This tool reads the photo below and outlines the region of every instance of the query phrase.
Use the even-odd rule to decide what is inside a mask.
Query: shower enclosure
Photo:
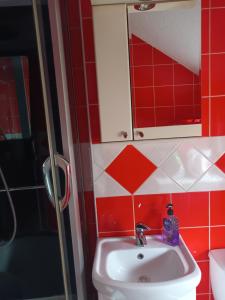
[[[15,0],[10,1],[1,1],[0,6],[0,166],[3,172],[8,188],[0,178],[0,298],[5,300],[32,299],[85,299],[84,264],[80,218],[74,152],[70,118],[71,114],[68,101],[61,27],[60,12],[58,0]],[[8,197],[8,190],[14,206],[16,217],[16,236],[10,244],[6,243],[11,239],[15,225]]]

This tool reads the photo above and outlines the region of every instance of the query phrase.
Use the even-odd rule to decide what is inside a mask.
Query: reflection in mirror
[[[29,138],[31,134],[30,121],[30,102],[29,79],[29,65],[28,58],[24,56],[16,56],[12,57],[0,57],[0,105],[1,109],[0,120],[0,140],[4,140],[19,139]]]
[[[201,123],[201,100],[200,85],[201,47],[201,11],[200,0],[179,2],[159,4],[148,7],[151,9],[144,11],[139,10],[139,6],[128,6],[129,43],[131,84],[132,100],[132,108],[134,127],[138,128],[177,125],[185,125]]]

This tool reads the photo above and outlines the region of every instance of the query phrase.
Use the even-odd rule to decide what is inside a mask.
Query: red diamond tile
[[[106,169],[105,171],[131,193],[134,193],[147,178],[154,172],[157,167],[148,159],[140,152],[134,147],[132,145],[128,145],[116,158]]]
[[[225,174],[225,153],[224,156],[223,154],[221,158],[220,156],[220,159],[215,163],[217,167],[223,171]]]

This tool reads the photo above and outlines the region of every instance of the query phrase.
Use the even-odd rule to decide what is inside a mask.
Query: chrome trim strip
[[[19,187],[15,187],[9,188],[9,192],[20,191],[36,190],[41,189],[46,189],[45,185],[39,185],[37,186],[29,186]],[[5,192],[7,191],[4,189],[0,189],[0,193]]]

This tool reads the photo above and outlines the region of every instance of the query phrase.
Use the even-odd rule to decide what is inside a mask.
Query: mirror
[[[129,38],[130,73],[131,83],[132,107],[133,124],[134,128],[141,128],[167,126],[182,125],[195,125],[201,123],[201,99],[200,82],[201,60],[201,1],[197,0],[195,1],[161,3],[149,5],[144,4],[138,5],[127,5]]]
[[[29,72],[29,62],[27,56],[9,56],[7,57],[0,57],[0,99],[1,103],[0,128],[0,141],[6,140],[23,139],[29,138],[31,136],[30,113],[30,95]]]

